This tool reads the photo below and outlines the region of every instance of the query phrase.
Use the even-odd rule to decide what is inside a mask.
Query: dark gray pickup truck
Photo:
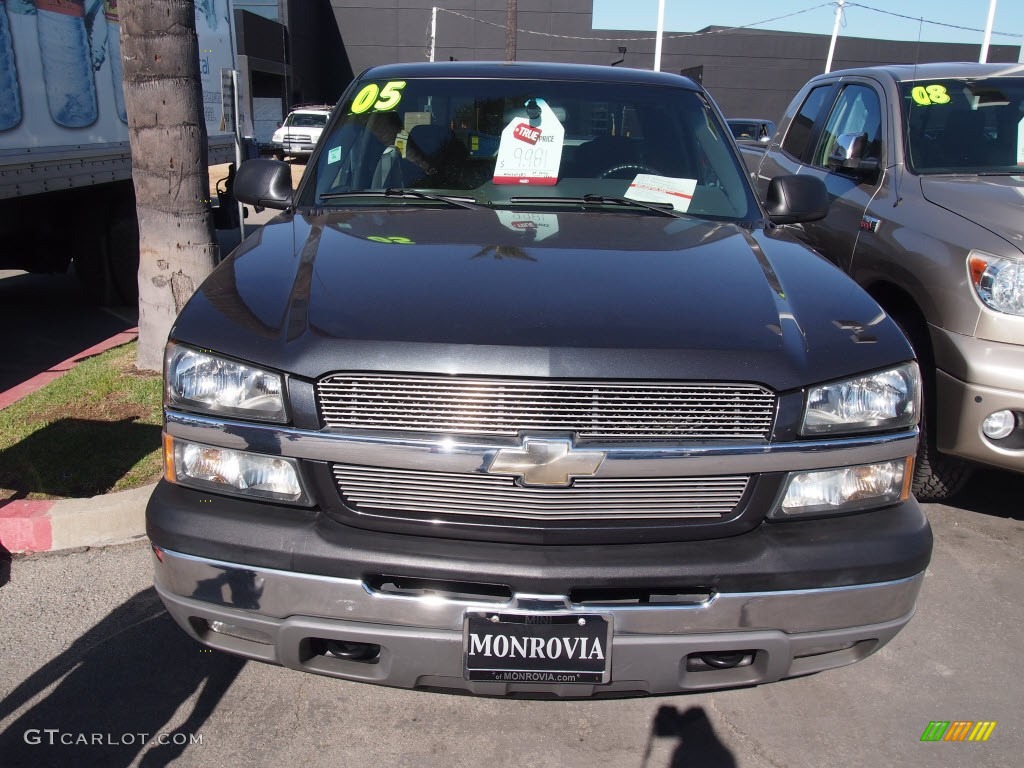
[[[741,150],[758,189],[765,194],[772,178],[793,173],[822,179],[832,199],[828,217],[791,226],[792,231],[864,286],[909,335],[921,363],[925,397],[913,492],[923,500],[944,500],[961,488],[976,462],[1024,473],[1024,101],[1024,66],[958,63],[876,67],[835,72],[812,79],[795,97],[767,149],[745,145]]]
[[[177,318],[166,352],[165,473],[147,508],[157,591],[183,630],[213,648],[314,673],[401,687],[569,697],[673,692],[758,684],[856,662],[890,641],[911,618],[931,549],[931,529],[909,490],[918,434],[919,376],[912,349],[896,325],[856,283],[776,225],[824,216],[827,199],[820,181],[786,177],[769,184],[766,207],[757,201],[720,113],[700,87],[678,76],[632,70],[554,65],[449,63],[393,65],[364,72],[342,96],[296,191],[285,163],[255,159],[240,166],[234,188],[239,199],[283,211],[215,269]]]

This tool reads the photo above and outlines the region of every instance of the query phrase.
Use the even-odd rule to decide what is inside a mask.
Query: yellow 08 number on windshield
[[[406,81],[389,81],[382,89],[376,83],[369,83],[360,90],[352,101],[351,110],[352,114],[362,114],[372,109],[376,111],[385,111],[393,109],[400,103],[402,96],[401,90],[406,86]]]
[[[911,94],[913,99],[918,105],[925,106],[935,104],[945,104],[949,103],[951,99],[945,86],[940,84],[932,84],[927,86],[917,86],[913,88]]]

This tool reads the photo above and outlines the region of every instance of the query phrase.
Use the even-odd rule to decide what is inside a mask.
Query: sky
[[[920,40],[981,44],[990,0],[847,0],[840,35],[907,40]],[[796,15],[754,26],[759,28],[831,35],[835,19],[835,3],[824,0],[724,0],[715,3],[703,0],[665,0],[665,32],[692,32],[708,26],[744,26],[789,14]],[[657,21],[658,0],[594,0],[594,29],[655,30]],[[993,29],[992,44],[1020,45],[1024,36],[1024,0],[998,0]],[[935,22],[972,28],[978,31],[955,29],[926,22]],[[897,18],[893,13],[909,16],[914,19]]]

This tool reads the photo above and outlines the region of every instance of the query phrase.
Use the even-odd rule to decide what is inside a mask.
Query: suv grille
[[[401,470],[336,464],[331,468],[346,507],[361,512],[408,512],[462,516],[478,516],[531,521],[616,520],[669,518],[674,520],[703,519],[713,522],[731,514],[742,499],[748,483],[747,476],[684,477],[680,478],[576,478],[570,487],[522,487],[511,477],[413,470]]]
[[[318,381],[318,398],[323,420],[328,428],[415,431],[462,434],[515,436],[520,432],[554,431],[575,433],[579,438],[604,439],[769,439],[777,399],[771,391],[757,385],[733,383],[643,383],[619,381],[563,381],[540,379],[501,379],[454,376],[335,374]]]

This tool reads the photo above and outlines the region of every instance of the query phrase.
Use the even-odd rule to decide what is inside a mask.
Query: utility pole
[[[824,72],[830,73],[835,49],[843,12],[844,0],[838,0],[838,4],[836,10],[835,22]]]
[[[990,0],[988,15],[984,35],[983,41],[979,58],[979,63],[986,63],[988,54],[993,27],[996,8],[997,4],[997,0]]]
[[[506,61],[515,61],[517,56],[517,0],[508,0],[508,7],[506,33],[506,46],[505,55]]]
[[[656,72],[661,70],[662,45],[664,28],[665,0],[659,0],[656,32],[654,62],[653,69]]]
[[[435,59],[436,37],[436,30],[438,7],[435,5],[432,9],[431,20],[431,26],[429,52],[429,61],[434,63]]]

